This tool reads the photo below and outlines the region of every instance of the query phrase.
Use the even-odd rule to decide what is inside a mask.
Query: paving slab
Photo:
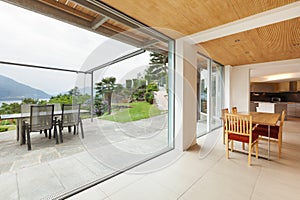
[[[44,197],[60,191],[64,191],[64,187],[56,175],[47,163],[43,163],[32,167],[29,167],[19,171],[17,174],[17,178],[19,189],[20,200],[31,200],[40,199]]]

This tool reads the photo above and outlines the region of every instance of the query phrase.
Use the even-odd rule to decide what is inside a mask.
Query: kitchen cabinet
[[[288,103],[287,108],[287,115],[293,117],[300,117],[300,103]]]
[[[277,92],[278,88],[277,83],[251,83],[250,86],[250,91],[253,92]]]

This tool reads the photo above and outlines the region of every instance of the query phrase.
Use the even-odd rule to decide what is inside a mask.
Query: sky
[[[0,1],[0,60],[4,61],[31,64],[61,68],[78,70],[82,70],[97,66],[132,51],[137,50],[135,48],[97,34],[33,12],[5,3]],[[0,74],[35,88],[40,89],[52,95],[68,91],[77,84],[82,85],[82,76],[75,73],[60,72],[56,71],[0,65]],[[115,76],[118,82],[124,79],[124,75],[128,78],[134,78],[138,70],[143,71],[149,60],[149,53],[145,53],[136,57],[110,67],[98,73],[94,80],[101,80],[102,77],[111,76]],[[84,80],[88,79],[87,76]]]

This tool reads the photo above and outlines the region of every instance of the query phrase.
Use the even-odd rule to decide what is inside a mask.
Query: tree
[[[29,98],[25,98],[23,99],[21,104],[37,104],[38,103],[38,99]]]
[[[77,96],[81,95],[81,94],[78,87],[76,85],[74,88],[68,91],[68,94],[72,96]]]
[[[148,82],[149,85],[149,83],[157,81],[157,82],[162,81],[162,79],[166,79],[167,71],[167,67],[166,63],[168,62],[168,57],[162,54],[157,53],[155,52],[151,52],[150,55],[150,61],[149,66],[145,71],[145,78]],[[163,80],[165,81],[167,80]]]
[[[96,93],[100,98],[104,96],[107,101],[108,105],[108,114],[111,114],[111,108],[112,94],[116,87],[115,81],[116,83],[116,78],[114,77],[106,77],[108,78],[103,78],[101,82],[97,83],[96,84]]]
[[[56,96],[52,96],[49,101],[49,103],[53,103],[68,104],[72,104],[72,96],[68,94],[59,94]]]

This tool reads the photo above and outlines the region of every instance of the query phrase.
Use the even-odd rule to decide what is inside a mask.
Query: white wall
[[[250,72],[249,68],[233,67],[231,67],[230,74],[230,104],[229,108],[235,106],[237,107],[239,112],[249,112],[250,100]]]
[[[175,71],[175,132],[175,148],[181,150],[186,150],[192,145],[196,143],[197,103],[197,54],[197,50],[194,44],[188,40],[182,39],[176,40]]]

